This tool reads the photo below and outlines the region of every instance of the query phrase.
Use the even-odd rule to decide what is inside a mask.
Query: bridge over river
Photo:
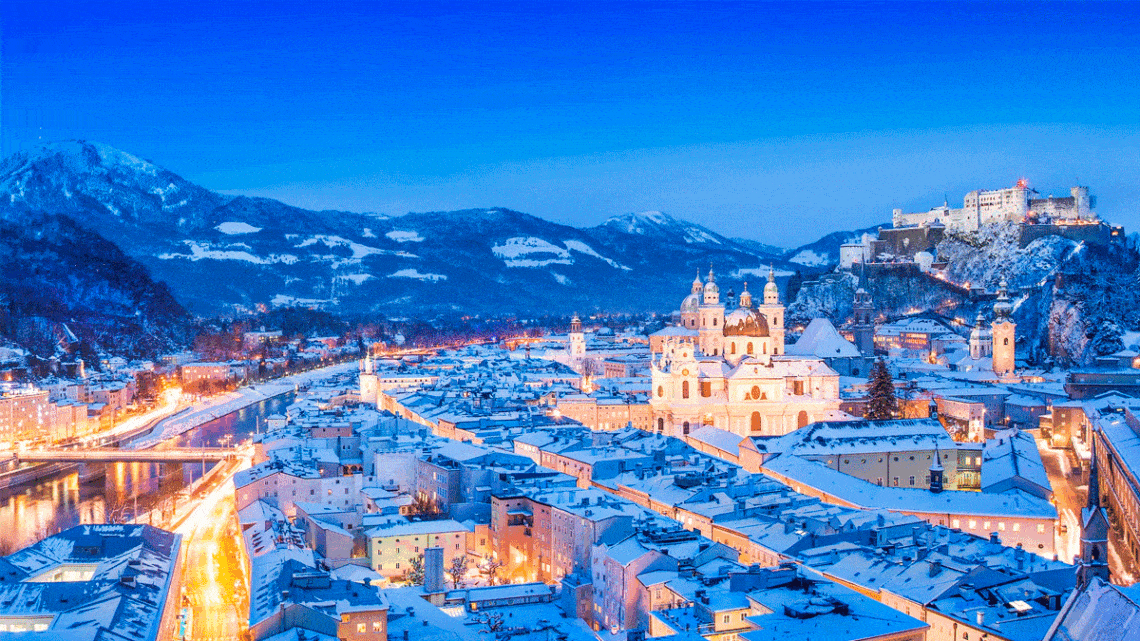
[[[219,461],[228,459],[238,455],[240,449],[228,447],[183,447],[181,448],[156,449],[82,448],[65,449],[61,448],[26,450],[15,452],[15,457],[22,462],[182,462]]]

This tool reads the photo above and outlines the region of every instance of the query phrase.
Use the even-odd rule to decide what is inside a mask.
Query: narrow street
[[[1040,441],[1036,442],[1053,490],[1053,500],[1058,512],[1059,525],[1056,529],[1055,549],[1061,561],[1072,562],[1080,554],[1080,514],[1087,501],[1087,488],[1082,474],[1072,475],[1073,470],[1068,459],[1067,451],[1052,448]]]
[[[189,639],[205,641],[235,641],[243,638],[248,611],[248,579],[243,561],[244,551],[239,532],[233,493],[232,474],[241,467],[241,462],[234,462],[220,475],[196,509],[179,529],[186,539],[188,548],[184,563],[183,578],[184,605],[190,616]]]

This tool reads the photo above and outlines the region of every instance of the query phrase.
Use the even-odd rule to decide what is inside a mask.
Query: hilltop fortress
[[[1021,178],[1013,187],[996,190],[975,190],[966,194],[962,208],[951,209],[947,202],[926,212],[905,213],[900,209],[893,209],[892,223],[895,228],[940,224],[953,231],[975,231],[984,225],[1003,222],[1051,223],[1057,224],[1072,223],[1094,223],[1099,221],[1093,210],[1096,206],[1095,196],[1090,196],[1088,187],[1082,186],[1071,187],[1069,197],[1037,197],[1039,193],[1028,187],[1026,180]]]
[[[925,273],[938,264],[935,247],[948,233],[970,233],[992,224],[1013,223],[1018,226],[1018,243],[1022,247],[1043,236],[1056,235],[1076,241],[1104,245],[1123,240],[1123,228],[1110,226],[1102,221],[1095,212],[1096,199],[1086,186],[1071,187],[1069,197],[1036,197],[1039,193],[1028,187],[1026,180],[1021,178],[1012,188],[994,190],[974,190],[965,195],[962,208],[950,208],[947,203],[924,212],[905,213],[900,209],[893,209],[892,228],[880,228],[877,235],[869,234],[840,246],[840,269],[852,269],[856,264],[896,266],[900,264],[915,264]]]

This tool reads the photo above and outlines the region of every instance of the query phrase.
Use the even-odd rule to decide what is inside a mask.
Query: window
[[[969,528],[972,529],[976,529],[977,525],[977,524],[976,520],[972,519],[970,520],[969,521]]]
[[[1001,531],[1005,531],[1005,523],[1003,522],[998,522],[998,530]]]
[[[730,614],[724,614],[722,618],[723,623],[725,624],[729,624],[730,622]]]
[[[663,397],[663,386],[658,385],[657,392],[658,397]]]
[[[359,634],[363,634],[367,632],[367,627],[366,623],[358,623],[357,626],[357,631]]]
[[[909,477],[909,482],[910,486],[915,486],[915,475],[914,477],[913,475]]]
[[[899,477],[893,477],[893,485],[897,487],[899,484]]]
[[[953,519],[952,523],[952,527],[955,528],[960,528],[960,520],[958,519]]]
[[[1037,533],[1041,534],[1045,532],[1045,525],[1043,524],[1037,524]]]
[[[374,621],[372,624],[372,629],[373,633],[377,633],[381,632],[382,628],[382,623],[379,621]]]
[[[1020,530],[1020,523],[1014,523],[1012,528],[1014,532],[1019,532]]]
[[[682,398],[689,398],[689,381],[682,381]]]

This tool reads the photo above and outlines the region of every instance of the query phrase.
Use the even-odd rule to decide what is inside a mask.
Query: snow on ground
[[[501,245],[492,246],[492,253],[497,257],[503,260],[507,267],[541,267],[554,264],[572,265],[573,263],[569,250],[552,244],[545,240],[534,237],[513,237],[508,239]],[[538,258],[528,257],[538,254]]]
[[[589,246],[583,242],[575,240],[562,241],[566,248],[597,258],[606,262],[615,268],[630,271],[629,267],[622,265],[611,259],[605,257],[599,254]]]
[[[448,279],[446,275],[430,273],[421,273],[413,268],[408,269],[401,269],[389,275],[388,278],[409,278],[418,280],[435,282]]]
[[[222,222],[214,228],[220,232],[227,235],[238,235],[260,232],[262,228],[253,226],[243,222]]]
[[[353,253],[353,258],[360,259],[369,255],[374,255],[390,254],[395,253],[388,250],[384,250],[368,246],[334,235],[313,235],[296,246],[298,249],[319,243],[322,243],[328,247],[343,246],[350,248]]]
[[[696,226],[685,226],[684,233],[684,238],[685,242],[692,244],[705,242],[703,243],[721,244],[720,240],[708,232]]]
[[[290,307],[294,306],[307,307],[322,307],[333,302],[326,299],[301,298],[277,293],[269,303],[274,307]]]
[[[264,265],[279,263],[288,264],[294,264],[299,260],[296,256],[289,254],[272,254],[264,258],[258,257],[246,251],[227,249],[213,249],[210,244],[189,240],[183,241],[190,249],[190,254],[167,253],[158,255],[158,258],[166,260],[175,259],[184,259],[195,261],[206,259],[221,260],[235,260]]]
[[[562,285],[570,285],[571,283],[570,279],[564,275],[555,272],[551,272],[551,274],[558,283]]]
[[[424,239],[417,231],[410,231],[392,230],[385,234],[386,237],[394,241],[402,243],[407,242],[422,242]]]
[[[735,279],[740,280],[746,277],[753,276],[757,278],[757,282],[766,281],[769,271],[769,267],[759,267],[755,268],[744,268],[738,269],[729,276],[730,279]],[[793,276],[794,272],[783,270],[774,270],[775,277],[780,278]]]
[[[788,261],[807,266],[819,266],[827,264],[831,261],[828,256],[819,253],[813,250],[805,250],[799,252]]]
[[[361,285],[366,281],[374,277],[370,274],[348,274],[340,276],[341,278],[352,281],[357,285]]]
[[[98,143],[89,143],[97,151],[105,165],[117,165],[121,167],[125,167],[131,170],[153,176],[157,175],[158,167],[148,162],[137,157],[104,144]]]
[[[357,361],[348,362],[281,378],[268,383],[246,387],[201,402],[184,411],[159,422],[150,433],[130,443],[130,449],[145,449],[165,440],[172,438],[203,424],[262,401],[294,390],[296,386],[305,385],[356,370],[359,366]]]

